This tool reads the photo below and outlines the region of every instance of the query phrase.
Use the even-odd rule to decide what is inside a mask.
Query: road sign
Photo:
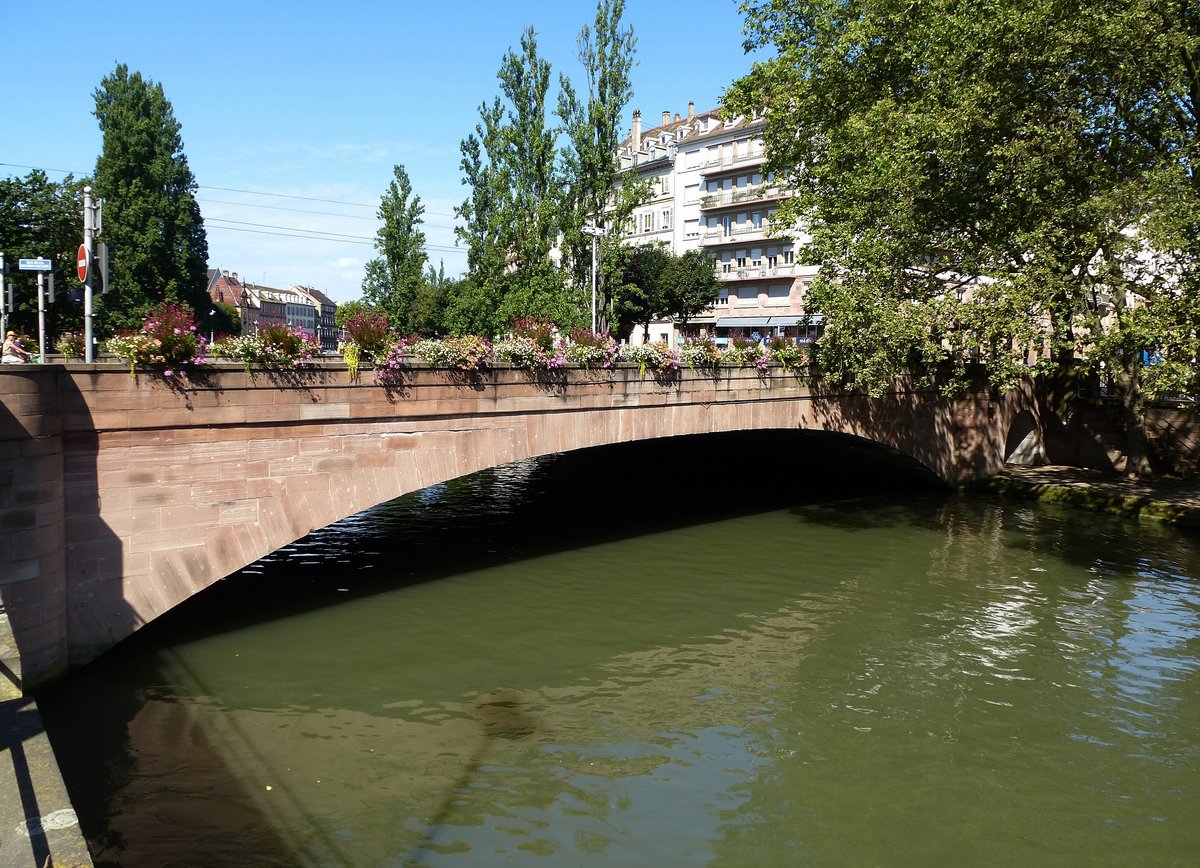
[[[52,270],[52,263],[50,259],[40,258],[21,258],[19,261],[19,270],[48,271]]]
[[[77,274],[78,278],[81,283],[87,283],[91,262],[91,258],[85,245],[81,244],[78,249],[77,256]]]

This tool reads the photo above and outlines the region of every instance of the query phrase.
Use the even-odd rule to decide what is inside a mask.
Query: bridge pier
[[[62,419],[57,378],[35,368],[22,368],[2,380],[6,395],[0,405],[0,698],[22,695],[27,686],[49,683],[67,672],[68,663],[66,556],[67,547]]]

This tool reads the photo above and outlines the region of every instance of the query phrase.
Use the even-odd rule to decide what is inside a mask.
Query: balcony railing
[[[793,263],[767,267],[751,267],[731,268],[727,270],[720,266],[716,268],[715,273],[717,277],[725,281],[770,278],[784,276],[795,276],[797,266]]]
[[[700,167],[702,175],[718,172],[728,168],[737,167],[747,164],[760,163],[764,160],[765,154],[760,150],[749,154],[740,154],[732,157],[727,155],[707,161],[704,165]]]
[[[744,202],[761,201],[782,198],[785,194],[784,187],[777,185],[757,185],[752,187],[718,192],[702,196],[699,203],[702,210],[717,208]]]
[[[727,230],[723,227],[707,230],[703,236],[703,244],[713,244],[732,243],[767,238],[772,228],[768,221],[764,221],[761,226],[748,226],[737,228],[732,227]]]

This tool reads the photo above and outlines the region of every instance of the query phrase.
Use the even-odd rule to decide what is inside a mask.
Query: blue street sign
[[[50,259],[40,258],[21,258],[19,261],[19,270],[52,271],[52,263]]]

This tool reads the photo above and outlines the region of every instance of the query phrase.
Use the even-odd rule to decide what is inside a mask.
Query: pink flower
[[[173,371],[169,369],[168,369],[163,372],[164,377],[165,377],[169,378],[173,376]]]

